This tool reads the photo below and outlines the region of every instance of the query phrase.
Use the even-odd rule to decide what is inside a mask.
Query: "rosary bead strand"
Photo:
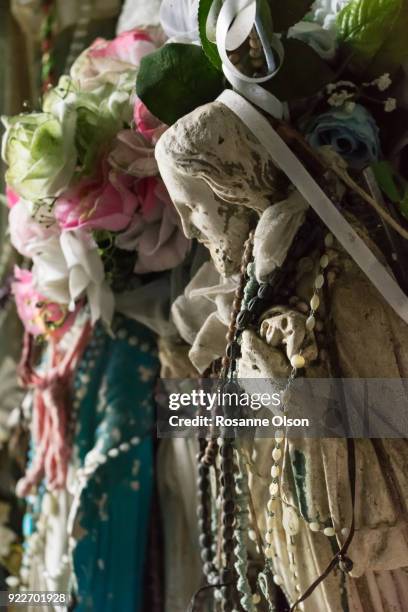
[[[248,509],[249,501],[249,495],[248,478],[245,464],[238,448],[238,461],[239,473],[236,479],[236,521],[234,533],[236,542],[235,553],[236,558],[235,567],[238,576],[237,587],[241,594],[240,603],[243,608],[246,612],[255,612],[255,608],[251,591],[247,576],[248,566],[248,559],[246,539],[248,531],[249,519],[249,513]]]
[[[220,491],[222,524],[221,529],[221,548],[223,560],[223,568],[220,575],[220,583],[227,586],[221,587],[222,601],[222,612],[233,612],[234,608],[234,588],[233,584],[235,576],[234,559],[234,535],[235,509],[234,457],[234,448],[232,440],[228,439],[224,439],[220,447],[221,463],[221,484]]]
[[[206,440],[200,439],[200,451],[198,454],[198,467],[197,490],[198,499],[197,510],[200,554],[203,565],[203,572],[206,577],[209,584],[213,584],[216,577],[217,571],[213,561],[214,555],[212,546],[213,542],[211,526],[211,514],[210,501],[211,499],[209,474],[210,466],[203,461],[206,450]]]

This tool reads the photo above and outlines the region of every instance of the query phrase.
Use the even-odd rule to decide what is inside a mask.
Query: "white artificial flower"
[[[109,326],[113,317],[114,307],[114,296],[105,278],[103,263],[99,254],[97,246],[91,236],[82,230],[63,231],[59,238],[54,236],[49,238],[41,251],[36,253],[33,257],[33,275],[37,289],[46,297],[60,304],[69,304],[69,309],[74,311],[76,301],[86,295],[90,308],[93,323],[100,318]]]
[[[396,109],[397,105],[397,102],[395,98],[388,98],[385,102],[384,109],[386,113],[392,112]]]
[[[337,15],[351,0],[315,0],[311,10],[312,16],[314,21],[322,25],[324,29],[331,30],[335,29],[335,24]]]
[[[383,92],[391,86],[392,82],[391,78],[389,73],[384,73],[384,74],[377,78],[369,82],[364,82],[362,85],[365,87],[377,87],[379,91]]]
[[[177,41],[196,42],[199,40],[198,24],[198,12],[199,0],[163,0],[160,10],[160,19],[162,27],[168,37]]]
[[[342,91],[332,93],[332,94],[328,99],[328,104],[331,106],[336,107],[340,107],[344,105],[346,101],[353,97],[354,94],[345,90],[340,90]]]
[[[392,81],[389,73],[385,73],[373,81],[372,84],[377,86],[380,91],[384,91],[390,87],[392,83]]]
[[[159,12],[160,10],[161,0],[139,0],[125,0],[123,4],[122,11],[118,21],[117,30],[117,34],[131,30],[135,28],[139,28],[149,26],[158,26],[160,23]]]

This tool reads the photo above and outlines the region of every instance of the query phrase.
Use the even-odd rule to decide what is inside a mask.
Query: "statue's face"
[[[161,174],[173,201],[181,217],[185,234],[189,237],[195,237],[207,247],[219,272],[227,276],[239,270],[245,240],[262,212],[271,204],[280,199],[277,188],[277,171],[270,157],[237,116],[220,102],[214,102],[197,109],[177,122],[160,139],[156,148],[156,156]]]

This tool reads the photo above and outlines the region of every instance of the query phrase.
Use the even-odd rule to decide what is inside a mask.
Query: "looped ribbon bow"
[[[284,114],[284,105],[274,95],[262,88],[260,84],[265,83],[275,76],[282,64],[284,57],[284,48],[279,38],[275,34],[270,41],[261,20],[259,1],[254,0],[226,0],[223,4],[217,20],[216,33],[216,40],[218,51],[222,61],[223,71],[227,79],[238,93],[275,118],[282,118]],[[251,77],[240,72],[229,59],[227,49],[237,49],[249,35],[248,24],[255,27],[264,51],[267,64],[267,74],[263,76]],[[280,60],[276,64],[275,56]]]

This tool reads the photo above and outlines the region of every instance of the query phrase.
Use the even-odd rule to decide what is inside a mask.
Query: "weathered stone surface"
[[[205,262],[185,289],[184,293],[175,300],[171,311],[174,324],[183,340],[191,345],[189,353],[189,358],[197,370],[202,373],[213,361],[224,354],[226,345],[226,336],[234,294],[238,281],[236,277],[223,278],[215,268],[212,262]]]
[[[340,571],[333,572],[304,604],[305,612],[321,611],[338,612],[348,610],[363,612],[390,610],[402,612],[407,610],[408,575],[405,569],[408,565],[408,442],[404,440],[362,440],[355,440],[357,472],[356,507],[356,532],[348,553],[353,562],[352,572],[347,576]],[[351,524],[351,492],[348,477],[348,462],[347,445],[345,439],[287,439],[284,444],[281,484],[281,499],[277,504],[278,519],[274,531],[274,569],[283,580],[283,587],[290,601],[294,602],[326,568],[334,553],[344,542]],[[379,377],[398,378],[406,375],[408,353],[402,349],[408,345],[408,329],[384,301],[355,264],[336,243],[329,253],[331,277],[325,308],[330,314],[341,373],[347,377]],[[254,332],[244,332],[243,342],[244,350],[240,369],[248,377],[251,367],[254,377],[281,377],[289,363],[283,333],[268,354],[268,346],[260,338],[256,341]],[[250,451],[257,453],[251,479],[251,488],[262,532],[266,529],[268,490],[274,440],[256,439]],[[292,540],[282,524],[283,513],[288,506],[298,513],[299,532]],[[313,275],[305,282],[310,266],[303,265],[303,274],[298,274],[298,282],[308,294]],[[306,367],[306,376],[328,376],[321,365]],[[325,526],[334,526],[336,536],[329,538],[322,533]],[[309,528],[310,523],[318,523],[321,529],[316,533]]]
[[[306,321],[307,317],[301,313],[284,306],[276,306],[267,310],[261,317],[259,333],[262,339],[263,337],[267,344],[273,347],[282,347],[285,351],[286,355],[289,360],[302,350],[302,355],[305,359],[306,363],[309,364],[317,359],[318,351],[315,337],[313,332],[308,332],[306,328]]]
[[[238,271],[242,254],[243,245],[248,235],[251,225],[270,204],[280,199],[277,180],[278,172],[267,153],[237,116],[221,103],[215,102],[199,108],[177,122],[161,137],[156,147],[156,156],[160,172],[172,199],[182,219],[184,231],[187,237],[195,237],[209,248],[215,265],[220,272],[227,275]]]
[[[287,193],[279,193],[277,172],[264,150],[239,120],[221,104],[213,103],[197,110],[177,123],[161,139],[156,153],[160,170],[183,221],[187,236],[195,236],[209,248],[218,271],[225,275],[238,271],[244,244],[252,219],[272,215],[267,206],[286,199]],[[338,569],[330,574],[301,608],[306,612],[406,612],[408,587],[408,442],[404,440],[365,440],[356,440],[357,485],[356,508],[356,532],[349,551],[354,567],[348,576]],[[285,439],[282,449],[280,497],[277,501],[272,560],[274,571],[289,601],[293,603],[325,569],[346,538],[351,522],[351,494],[348,473],[347,442],[341,439]],[[335,243],[327,251],[329,265],[318,314],[326,323],[325,329],[314,334],[319,345],[321,335],[330,334],[337,357],[306,364],[305,377],[406,377],[408,369],[408,328],[389,307],[346,253]],[[298,344],[296,337],[289,342],[280,322],[275,317],[290,316],[294,335],[307,337],[299,326],[301,318],[289,308],[284,312],[274,313],[262,330],[252,329],[243,332],[238,374],[240,378],[286,379],[291,371],[289,359]],[[256,439],[242,441],[242,448],[250,461],[250,487],[261,532],[265,533],[274,440]],[[295,294],[307,304],[311,298],[321,252],[315,250],[299,261],[293,280]],[[198,341],[205,324],[215,312],[225,331],[228,320],[214,296],[204,321],[198,320],[192,301],[188,302],[185,320],[196,321],[187,342],[194,346],[194,360],[207,350],[209,344]],[[273,266],[275,239],[264,253]],[[256,253],[259,258],[265,245],[262,236],[257,243]],[[251,558],[261,564],[261,556],[252,548]],[[335,536],[323,535],[324,528],[334,528]],[[295,529],[294,512],[299,522]]]

